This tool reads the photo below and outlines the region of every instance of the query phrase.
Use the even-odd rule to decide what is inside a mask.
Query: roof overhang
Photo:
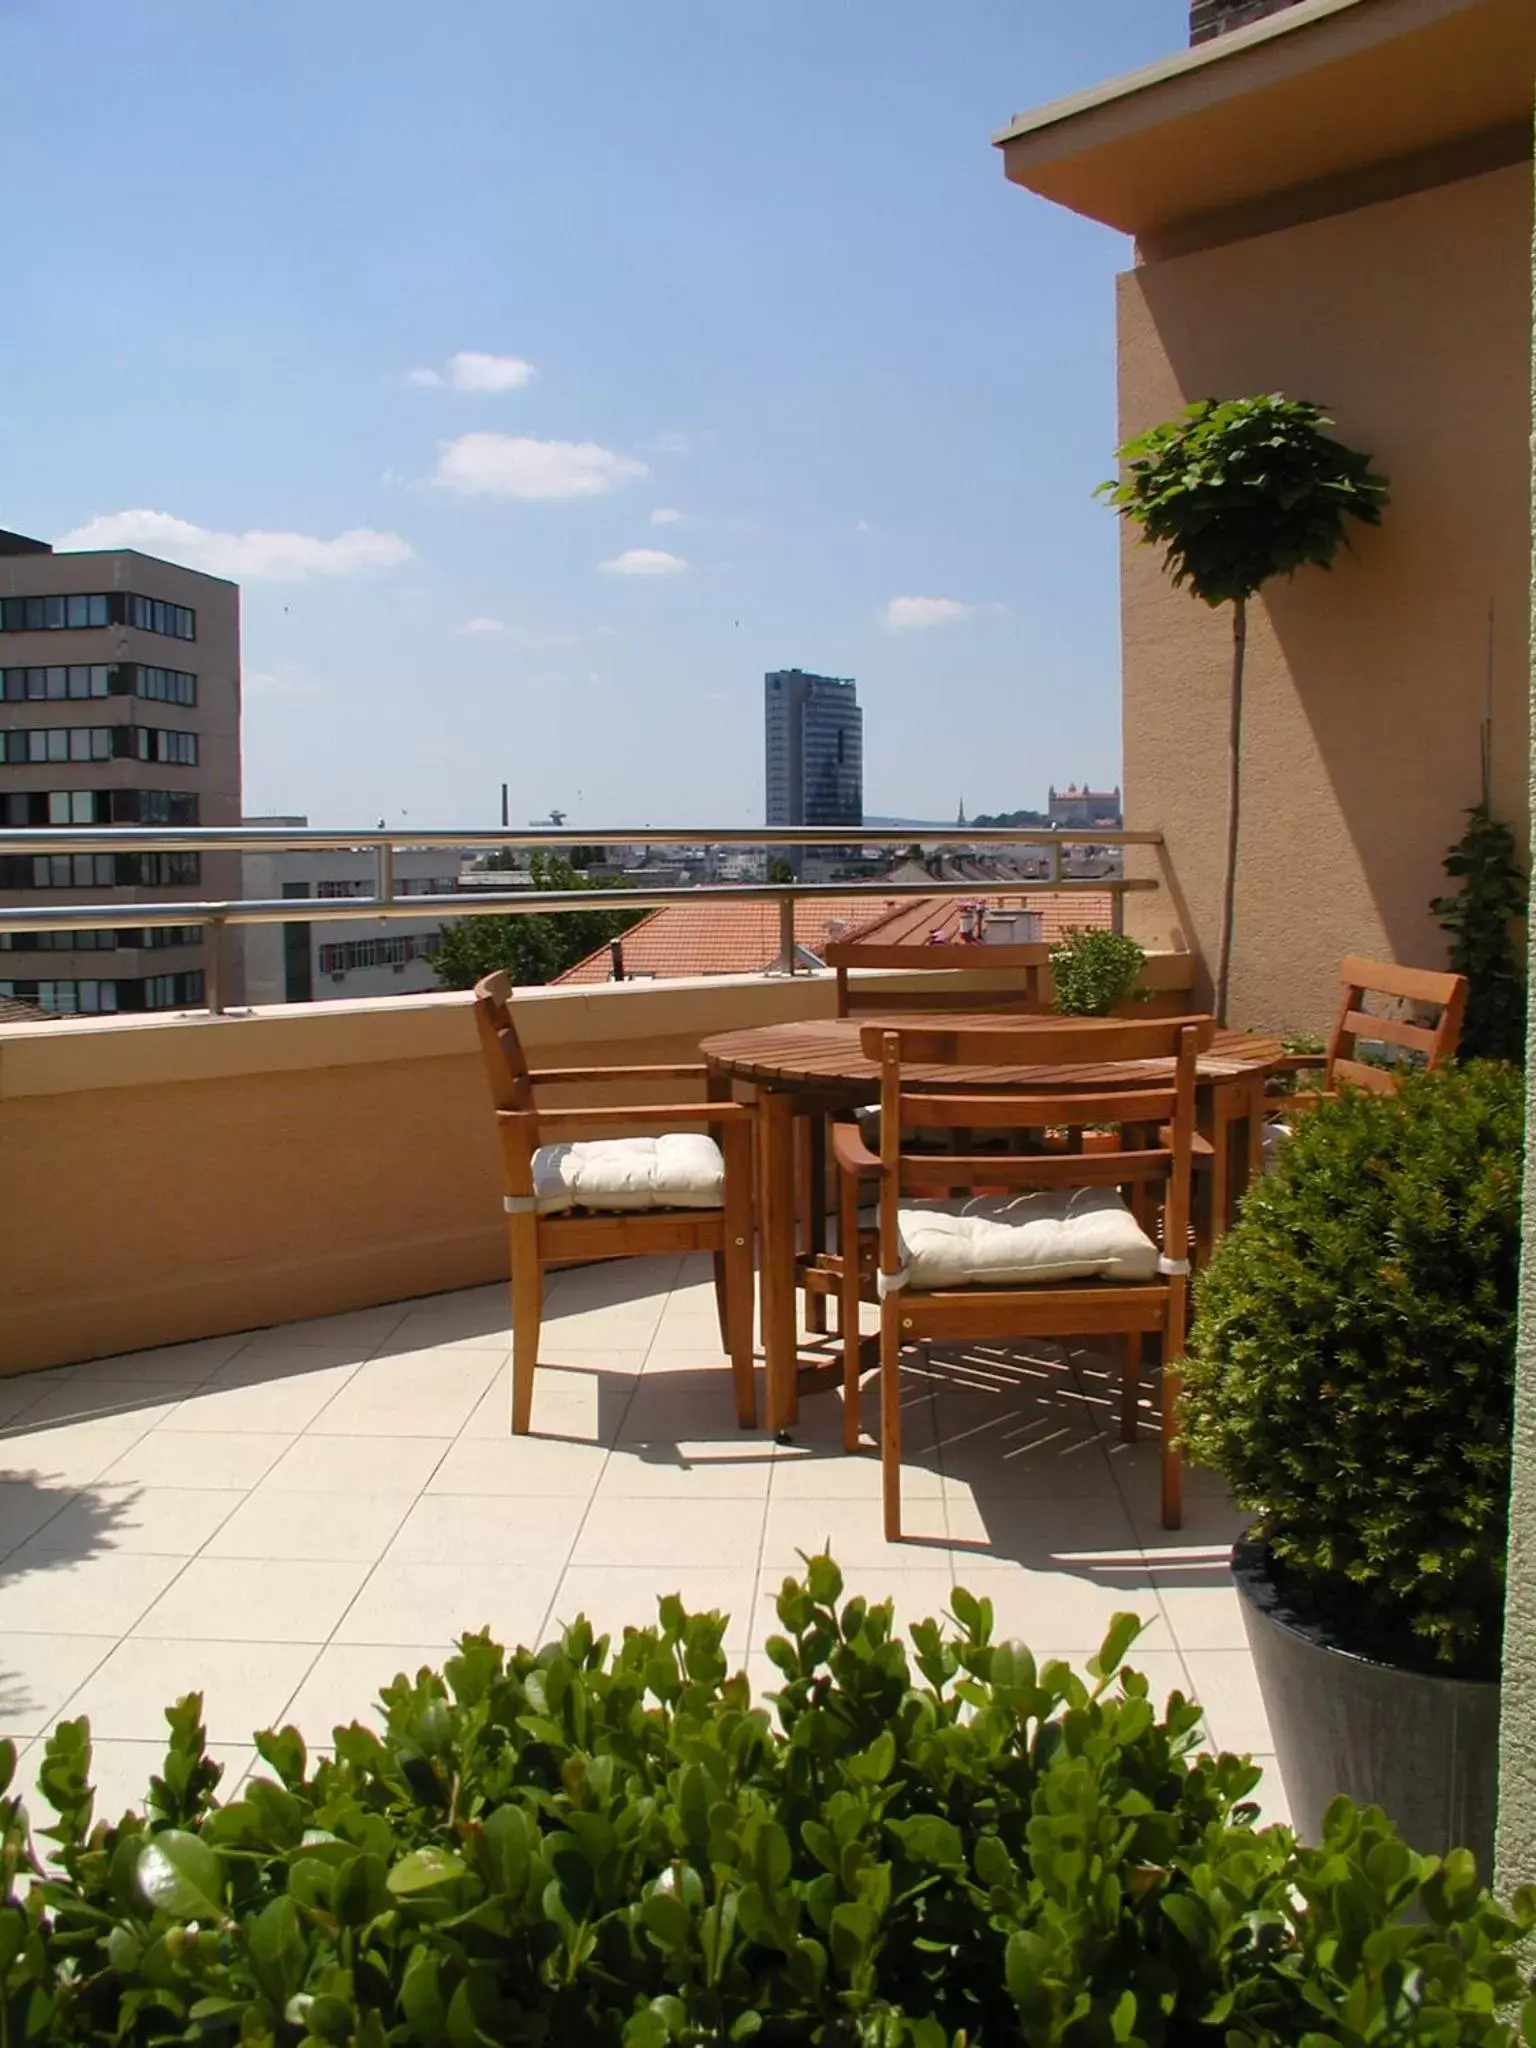
[[[1008,178],[1067,208],[1153,243],[1197,222],[1237,213],[1283,194],[1369,177],[1383,166],[1446,159],[1448,175],[1463,175],[1530,151],[1533,96],[1536,92],[1536,0],[1302,0],[1300,4],[1161,63],[1021,116],[996,135]]]

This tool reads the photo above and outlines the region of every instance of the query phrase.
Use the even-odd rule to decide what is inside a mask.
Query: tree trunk
[[[1228,761],[1227,824],[1221,924],[1216,989],[1216,1010],[1219,1023],[1228,1023],[1228,1001],[1234,922],[1236,876],[1239,842],[1241,779],[1241,745],[1246,633],[1246,598],[1237,598],[1234,606]]]

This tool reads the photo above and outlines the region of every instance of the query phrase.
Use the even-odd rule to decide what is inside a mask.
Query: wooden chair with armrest
[[[536,1097],[549,1087],[647,1084],[661,1080],[705,1081],[702,1064],[530,1070],[517,1035],[509,978],[497,972],[475,986],[476,1023],[496,1113],[503,1168],[510,1255],[513,1344],[512,1431],[529,1432],[542,1317],[543,1271],[550,1263],[708,1250],[713,1256],[722,1344],[730,1360],[737,1424],[748,1429],[757,1421],[753,1343],[753,1230],[750,1105],[706,1100],[600,1108],[543,1109]],[[718,1132],[719,1142],[682,1128],[704,1124]],[[657,1135],[637,1138],[636,1127]]]
[[[1321,1088],[1283,1094],[1275,1104],[1285,1112],[1302,1111],[1337,1095],[1343,1085],[1384,1094],[1397,1092],[1402,1072],[1357,1058],[1360,1040],[1389,1044],[1420,1055],[1430,1070],[1449,1064],[1456,1054],[1467,1002],[1468,981],[1457,973],[1411,968],[1349,955],[1341,963],[1342,1004],[1325,1053],[1288,1055],[1279,1071],[1292,1075],[1322,1069]],[[1428,1024],[1365,1009],[1372,996],[1439,1012],[1437,1019]]]
[[[1047,1009],[1041,978],[1052,953],[1050,944],[951,943],[926,946],[915,943],[868,943],[836,941],[824,947],[823,961],[835,971],[838,1018],[861,1014],[983,1011],[1040,1014]],[[798,1264],[799,1281],[806,1295],[806,1326],[815,1334],[826,1328],[825,1301],[841,1295],[841,1253],[827,1247],[823,1196],[827,1180],[827,1120],[809,1118],[801,1161],[800,1205],[807,1220],[807,1246]],[[863,984],[849,977],[854,968],[887,969],[939,977],[938,986],[917,991],[893,990],[883,983]],[[994,987],[956,986],[959,976],[996,972],[1000,984]]]
[[[846,1262],[842,1320],[845,1333],[845,1444],[859,1392],[858,1310],[872,1279],[880,1310],[880,1442],[886,1538],[900,1539],[900,1356],[904,1345],[925,1340],[1116,1335],[1123,1343],[1121,1434],[1135,1438],[1143,1336],[1158,1336],[1162,1355],[1162,1517],[1169,1529],[1181,1525],[1181,1473],[1173,1438],[1188,1297],[1190,1192],[1198,1055],[1210,1042],[1213,1020],[1202,1018],[1041,1029],[864,1027],[864,1050],[882,1066],[879,1153],[871,1152],[856,1124],[838,1123],[834,1132],[846,1242],[857,1245],[860,1192],[878,1188],[878,1247]],[[911,1150],[911,1133],[947,1131],[969,1149],[985,1131],[1071,1131],[1109,1125],[1121,1133],[1119,1151],[976,1154],[973,1149]],[[1004,1090],[943,1090],[903,1070],[940,1067],[1083,1066],[1102,1070],[1081,1087],[1052,1080]]]

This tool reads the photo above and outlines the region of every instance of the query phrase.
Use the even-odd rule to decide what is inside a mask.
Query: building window
[[[41,631],[99,628],[112,624],[127,624],[138,629],[190,641],[196,638],[195,612],[191,608],[129,593],[92,594],[0,598],[0,632]]]
[[[110,598],[105,594],[11,597],[0,600],[0,631],[40,631],[103,627],[107,625],[112,607]]]
[[[192,853],[136,854],[84,853],[76,854],[0,855],[0,889],[14,890],[146,888],[197,886],[200,880],[200,856]]]
[[[0,980],[0,993],[64,1015],[95,1014],[201,1007],[205,1000],[204,974],[200,969],[187,972],[152,976],[139,980],[114,980],[74,979]]]
[[[111,664],[75,665],[42,667],[7,667],[0,670],[0,693],[6,702],[80,700],[111,695],[111,679],[115,672]]]
[[[107,727],[34,728],[23,730],[0,730],[0,763],[11,765],[101,761],[117,758],[131,758],[164,765],[197,766],[199,741],[194,733],[148,727],[119,725]]]
[[[441,948],[441,934],[430,933],[326,944],[319,948],[319,967],[322,974],[337,975],[360,969],[383,967],[402,968],[414,960],[434,958]]]
[[[77,952],[158,949],[196,945],[202,940],[202,928],[195,925],[145,928],[107,929],[89,928],[0,933],[0,952]]]
[[[67,790],[59,791],[12,791],[0,796],[0,813],[7,825],[16,828],[39,827],[84,827],[128,824],[175,827],[195,826],[199,821],[199,799],[196,793],[174,791],[108,790]]]
[[[315,895],[320,898],[348,898],[366,896],[372,893],[372,883],[366,880],[321,880],[316,886]]]
[[[125,668],[132,679],[132,693],[146,700],[193,706],[197,703],[197,678],[191,673],[151,666],[127,664]]]
[[[196,639],[195,614],[191,608],[131,594],[127,598],[127,623],[135,628],[189,641]]]

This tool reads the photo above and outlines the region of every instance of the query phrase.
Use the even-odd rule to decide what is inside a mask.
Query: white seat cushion
[[[978,1196],[962,1201],[923,1201],[900,1207],[898,1214],[902,1253],[910,1287],[927,1290],[974,1285],[1011,1286],[1093,1277],[1140,1283],[1156,1277],[1159,1253],[1114,1188],[1040,1191],[1012,1196]]]
[[[554,1215],[576,1208],[609,1211],[640,1211],[665,1208],[719,1208],[724,1198],[724,1160],[717,1142],[703,1134],[671,1133],[659,1136],[588,1140],[539,1148],[533,1158],[534,1188],[539,1214]]]

